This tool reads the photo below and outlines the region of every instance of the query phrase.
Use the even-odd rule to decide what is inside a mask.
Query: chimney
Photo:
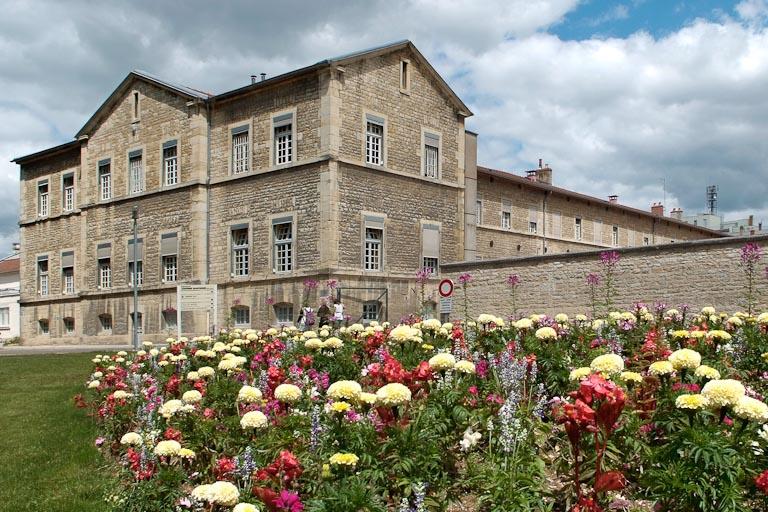
[[[539,168],[542,168],[543,166],[543,159],[541,158],[539,158],[538,165]]]
[[[267,74],[263,72],[259,75],[261,76],[261,81],[265,81],[266,80]]]
[[[16,253],[20,252],[20,243],[16,242],[12,244],[13,250]]]
[[[753,226],[754,221],[754,217],[753,215],[749,215],[748,220],[748,226]]]
[[[257,75],[250,75],[251,83],[251,84],[255,84],[257,80]]]
[[[531,181],[535,181],[534,182],[538,181],[538,171],[536,170],[528,170],[526,174],[526,178]]]
[[[663,217],[664,215],[664,207],[662,203],[653,203],[651,207],[651,213],[654,215]]]
[[[537,172],[537,178],[539,182],[544,183],[550,185],[552,184],[552,170],[548,164],[544,164],[544,167],[541,167]]]
[[[671,212],[670,213],[670,217],[675,219],[678,220],[682,220],[683,212],[682,208],[677,207],[679,208],[673,208]]]
[[[608,198],[609,203],[618,203],[618,195],[609,195]]]

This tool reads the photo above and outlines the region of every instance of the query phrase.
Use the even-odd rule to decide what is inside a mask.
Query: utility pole
[[[137,247],[138,206],[134,206],[132,210],[133,230],[133,271],[132,275],[133,297],[133,346],[135,350],[139,350],[139,335],[138,331],[139,327],[138,316],[138,272]]]

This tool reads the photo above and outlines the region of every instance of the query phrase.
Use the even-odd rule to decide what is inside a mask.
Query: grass
[[[0,511],[38,511],[77,512],[100,511],[104,509],[103,494],[109,478],[104,460],[94,446],[96,430],[92,419],[87,416],[86,411],[74,407],[72,397],[82,391],[91,366],[90,354],[68,354],[62,355],[11,356],[0,357]]]

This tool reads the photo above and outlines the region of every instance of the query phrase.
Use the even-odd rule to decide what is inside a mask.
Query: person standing
[[[333,321],[336,328],[340,327],[341,323],[344,319],[344,306],[339,299],[334,299],[334,310]]]

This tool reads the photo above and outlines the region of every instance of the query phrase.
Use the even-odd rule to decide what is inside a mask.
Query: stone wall
[[[657,300],[673,306],[685,303],[696,309],[710,304],[721,310],[733,312],[744,309],[743,300],[746,280],[739,264],[740,248],[747,242],[757,243],[768,253],[768,236],[731,238],[683,242],[665,245],[617,249],[621,257],[618,267],[615,303],[618,307],[626,308],[636,301],[651,303]],[[590,272],[599,272],[599,251],[576,253],[446,264],[441,267],[442,275],[457,281],[458,275],[467,272],[474,277],[468,288],[471,316],[486,313],[505,315],[512,314],[512,300],[506,277],[512,274],[520,275],[521,283],[517,289],[517,305],[520,313],[587,313],[590,308],[589,290],[584,277]],[[760,307],[768,308],[768,281],[765,276],[765,267],[768,263],[768,256],[764,256],[758,274]],[[454,304],[462,304],[462,292],[458,284]],[[455,314],[460,315],[461,307],[454,307]]]

